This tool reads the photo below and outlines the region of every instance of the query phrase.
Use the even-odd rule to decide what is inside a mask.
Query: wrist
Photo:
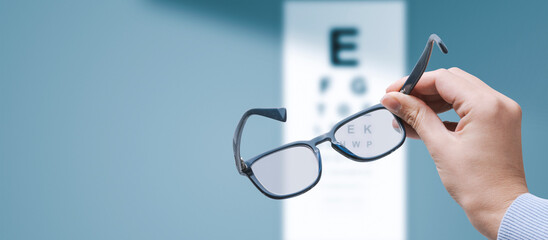
[[[481,197],[477,197],[473,199],[469,199],[462,204],[464,210],[472,225],[482,234],[489,239],[496,239],[499,227],[504,216],[507,210],[516,198],[523,194],[528,192],[527,187],[517,187],[511,191],[497,194],[487,191],[480,195],[475,195],[478,196],[484,195]]]

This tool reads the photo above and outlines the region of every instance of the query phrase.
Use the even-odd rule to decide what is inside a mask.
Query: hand
[[[526,184],[522,158],[521,135],[521,108],[516,102],[491,88],[479,79],[468,73],[457,68],[443,69],[425,73],[409,96],[398,92],[407,78],[400,79],[387,88],[387,93],[381,101],[384,106],[403,120],[409,137],[422,139],[436,165],[440,177],[447,191],[464,210],[470,221],[479,232],[490,239],[496,239],[499,225],[508,207],[519,195],[528,192]],[[459,122],[442,122],[437,114],[454,109],[460,118]]]

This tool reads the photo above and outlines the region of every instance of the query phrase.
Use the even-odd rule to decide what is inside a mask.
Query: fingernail
[[[401,110],[401,105],[399,101],[394,97],[389,95],[390,94],[385,94],[381,100],[381,104],[387,108],[389,110],[395,113],[399,112],[400,108]]]

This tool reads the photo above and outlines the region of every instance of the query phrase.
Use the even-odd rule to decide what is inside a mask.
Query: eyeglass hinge
[[[242,171],[243,171],[247,170],[247,166],[242,158],[240,158],[240,162]]]

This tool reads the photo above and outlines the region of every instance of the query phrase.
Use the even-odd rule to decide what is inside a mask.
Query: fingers
[[[433,101],[424,101],[435,113],[439,114],[447,111],[451,109],[452,109],[452,105],[451,105],[443,100],[442,98],[441,100]],[[419,97],[419,99],[423,99],[421,98]]]
[[[425,72],[421,78],[417,83],[414,88],[412,92],[411,91],[412,95],[438,95],[438,93],[435,87],[435,78],[434,78],[430,76],[432,72]],[[400,91],[400,90],[403,85],[407,80],[408,76],[405,77],[400,79],[390,85],[386,90],[387,94],[389,92],[393,92]]]
[[[451,105],[462,119],[469,111],[472,104],[464,104],[482,95],[480,94],[485,90],[484,83],[477,79],[471,79],[472,77],[468,76],[462,70],[454,68],[450,71],[445,69],[441,69],[434,71],[424,73],[412,92],[412,95],[418,96],[420,98],[424,101],[428,95],[430,99],[439,96],[441,100],[445,101],[448,105],[441,104],[440,109],[435,109],[436,112],[444,110]],[[402,78],[391,85],[387,88],[387,92],[393,92],[398,91],[405,82],[406,78]]]
[[[417,133],[410,125],[405,122],[403,122],[403,124],[405,128],[406,133],[406,137],[414,139],[420,139],[420,137]]]
[[[414,139],[420,139],[420,137],[417,133],[410,125],[405,122],[403,122],[403,125],[405,129],[406,133],[406,137]],[[458,124],[458,122],[456,122],[444,121],[443,123],[447,130],[453,132],[454,132]]]
[[[461,69],[456,67],[453,67],[448,69],[448,71],[452,73],[465,79],[474,84],[477,84],[479,87],[491,89],[490,87],[478,78],[467,72]]]
[[[381,101],[381,102],[386,108],[399,117],[411,127],[417,135],[414,135],[413,131],[409,131],[410,137],[420,137],[428,146],[430,142],[435,145],[443,143],[445,138],[449,136],[448,132],[445,126],[434,111],[421,100],[413,96],[407,95],[397,92],[392,92],[385,95]]]
[[[415,95],[419,94],[422,95],[426,95],[439,94],[436,90],[433,76],[442,72],[445,71],[449,72],[474,84],[476,84],[482,87],[486,87],[490,88],[489,86],[479,79],[471,74],[468,73],[461,69],[456,67],[454,67],[447,69],[439,69],[434,71],[426,72],[423,75],[416,85],[412,93]],[[396,81],[386,88],[386,92],[399,91],[405,82],[409,78],[406,76]]]

